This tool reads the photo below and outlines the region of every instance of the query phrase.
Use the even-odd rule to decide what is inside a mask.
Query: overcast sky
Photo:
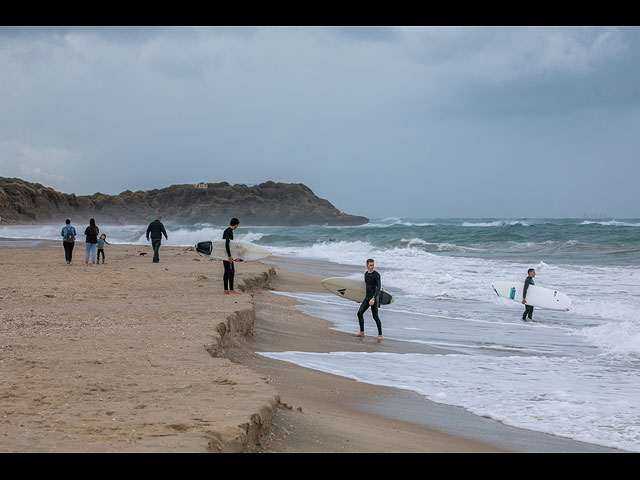
[[[34,28],[0,27],[0,175],[41,183],[67,193],[86,194],[162,188],[172,184],[225,181],[250,185],[269,180],[302,183],[343,211],[370,217],[580,217],[585,213],[624,218],[640,218],[640,28],[435,27],[327,28],[314,27]]]

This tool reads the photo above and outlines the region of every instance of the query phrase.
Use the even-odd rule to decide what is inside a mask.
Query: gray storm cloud
[[[173,184],[205,181],[255,184],[267,180],[304,183],[344,211],[371,217],[496,216],[578,216],[586,212],[601,212],[620,217],[637,217],[639,196],[632,180],[638,176],[639,28],[491,28],[485,27],[281,28],[0,28],[0,176],[14,176],[78,194],[159,188]]]

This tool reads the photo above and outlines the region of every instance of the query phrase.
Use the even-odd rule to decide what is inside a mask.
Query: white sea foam
[[[195,226],[176,226],[165,224],[169,239],[163,239],[163,244],[170,246],[192,246],[199,242],[222,238],[225,227],[202,224]],[[0,227],[0,238],[51,240],[62,240],[61,231],[64,224],[59,225],[24,225],[4,226]],[[121,225],[99,224],[100,233],[105,233],[109,242],[115,244],[149,245],[149,241],[145,238],[147,225]],[[234,239],[250,242],[257,242],[266,234],[259,232],[246,231],[234,233]],[[87,225],[74,225],[77,232],[76,241],[84,241],[84,231]]]
[[[23,239],[57,240],[62,240],[61,231],[64,224],[58,225],[39,225],[35,226],[29,225],[20,225],[4,226],[0,227],[0,237],[6,238]],[[80,228],[76,226],[76,230],[80,233]]]
[[[306,247],[273,247],[274,253],[328,261],[349,265],[363,266],[366,258],[375,258],[376,268],[383,273],[383,283],[389,290],[398,289],[405,294],[421,298],[449,298],[487,302],[496,304],[499,300],[489,285],[493,280],[524,280],[528,268],[533,267],[537,270],[536,284],[560,290],[571,297],[573,302],[571,311],[582,316],[613,320],[640,321],[637,317],[638,297],[629,296],[626,292],[640,291],[640,277],[633,268],[612,266],[603,267],[555,265],[540,261],[533,265],[468,257],[454,257],[433,253],[421,248],[427,242],[409,239],[407,246],[381,249],[367,242],[325,242]]]
[[[482,249],[473,247],[456,245],[454,244],[442,242],[438,243],[428,242],[421,238],[404,238],[399,241],[407,244],[407,247],[424,248],[422,249],[443,252],[479,252],[484,250]]]
[[[370,243],[363,241],[338,241],[334,242],[319,242],[307,247],[291,246],[287,247],[279,246],[274,246],[270,247],[275,255],[290,255],[352,265],[360,265],[376,251],[375,247]]]
[[[475,414],[492,418],[507,424],[591,443],[632,451],[640,452],[640,376],[637,370],[611,370],[606,362],[569,357],[466,355],[455,354],[441,355],[347,352],[334,352],[326,354],[303,352],[265,352],[261,355],[363,382],[414,391],[435,402],[462,407]]]
[[[640,356],[640,323],[636,321],[619,321],[617,322],[610,322],[602,325],[581,329],[580,333],[586,337],[590,342],[598,346],[608,355],[627,356]]]
[[[396,226],[400,225],[408,227],[417,226],[415,227],[433,226],[438,224],[430,222],[413,222],[409,221],[396,217],[389,217],[384,219],[370,222],[359,227],[375,227],[384,228]]]
[[[530,226],[530,224],[524,222],[519,220],[495,220],[497,221],[485,222],[472,222],[466,221],[462,223],[462,227],[499,227],[520,225],[523,226]]]
[[[581,225],[591,225],[593,224],[605,226],[612,226],[616,227],[620,226],[625,227],[640,227],[640,223],[630,222],[619,221],[615,220],[601,221],[590,221],[586,220],[581,223]]]

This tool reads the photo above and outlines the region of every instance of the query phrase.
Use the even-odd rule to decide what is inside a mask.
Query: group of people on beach
[[[365,261],[367,270],[364,274],[365,288],[365,297],[358,310],[357,315],[360,331],[353,336],[361,338],[365,337],[364,328],[364,314],[370,307],[378,332],[377,340],[382,340],[382,325],[379,316],[379,299],[381,291],[381,276],[375,269],[374,259],[370,258]],[[239,226],[239,220],[235,217],[230,220],[229,226],[224,230],[222,238],[225,242],[225,248],[228,258],[223,261],[223,280],[224,294],[237,294],[234,289],[235,261],[231,253],[230,245],[234,232]],[[92,261],[91,265],[99,265],[101,255],[103,263],[105,263],[104,245],[110,245],[106,240],[106,234],[101,234],[98,238],[99,230],[92,217],[85,231],[86,241],[85,265],[89,265],[90,255]],[[163,235],[168,241],[168,236],[165,228],[161,221],[163,217],[159,216],[149,224],[146,233],[146,239],[152,241],[153,255],[152,263],[159,263],[159,251]],[[68,218],[66,223],[61,232],[67,265],[71,265],[73,249],[77,232]],[[521,320],[531,319],[534,307],[526,303],[526,296],[528,287],[534,284],[535,270],[530,268],[525,282],[522,303],[526,306]]]
[[[89,257],[92,261],[91,266],[99,265],[100,259],[102,255],[102,263],[105,264],[105,259],[104,246],[109,244],[106,240],[106,234],[102,234],[98,237],[99,233],[99,229],[96,224],[94,219],[91,218],[89,224],[86,228],[84,234],[86,237],[85,244],[86,248],[85,259],[85,265],[89,267]],[[65,253],[66,264],[71,266],[72,260],[72,256],[77,233],[75,227],[71,225],[71,220],[66,218],[65,225],[62,229],[61,234],[63,238],[63,245]]]
[[[106,234],[100,234],[99,228],[96,224],[95,219],[91,218],[84,232],[85,237],[85,266],[96,266],[100,264],[100,257],[102,257],[102,264],[105,264],[105,254],[104,249],[105,245],[111,245],[106,239]],[[159,251],[162,235],[169,239],[164,226],[160,221],[162,217],[157,217],[155,221],[151,222],[147,228],[146,237],[148,241],[151,238],[154,254],[152,262],[159,263]],[[66,219],[65,224],[62,229],[61,233],[65,255],[66,265],[71,265],[77,232],[70,219]]]
[[[89,224],[84,231],[86,248],[85,259],[85,265],[99,265],[101,255],[103,263],[105,263],[104,246],[109,244],[104,233],[99,236],[99,227],[95,224],[95,219],[91,218]],[[230,294],[238,293],[234,290],[234,279],[235,273],[234,260],[231,254],[230,243],[233,238],[233,233],[241,222],[235,217],[230,220],[229,226],[225,230],[222,237],[225,242],[225,248],[228,256],[227,260],[223,260],[224,271],[223,278],[224,294]],[[152,243],[153,253],[152,263],[159,263],[159,251],[163,235],[168,241],[168,234],[162,222],[163,217],[159,216],[147,226],[146,239]],[[77,232],[70,219],[66,219],[65,224],[61,231],[65,255],[66,265],[72,265],[72,255],[75,243]],[[88,262],[91,257],[91,264]]]

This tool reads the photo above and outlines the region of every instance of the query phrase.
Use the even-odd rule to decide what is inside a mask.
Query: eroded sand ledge
[[[57,241],[49,246],[30,248],[1,247],[0,320],[0,452],[251,452],[276,412],[281,398],[266,378],[245,367],[220,356],[220,351],[241,336],[252,335],[255,318],[252,290],[265,288],[276,270],[260,263],[239,264],[235,281],[240,295],[222,295],[222,266],[182,247],[161,247],[160,264],[152,264],[149,246],[106,246],[107,264],[94,267],[84,266],[84,243],[76,243],[73,266],[66,266],[62,249]]]

